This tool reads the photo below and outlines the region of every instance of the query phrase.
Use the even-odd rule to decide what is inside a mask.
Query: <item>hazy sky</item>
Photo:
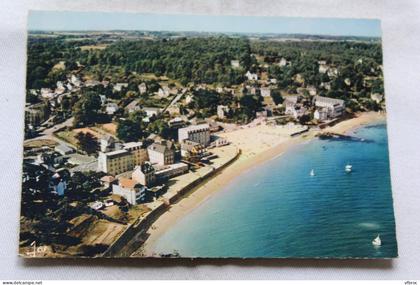
[[[380,20],[366,19],[309,18],[271,17],[237,16],[208,16],[186,15],[168,15],[148,14],[97,12],[67,12],[45,11],[30,11],[27,27],[31,30],[137,30],[162,31],[194,31],[217,32],[265,33],[298,34],[370,36],[381,37]]]

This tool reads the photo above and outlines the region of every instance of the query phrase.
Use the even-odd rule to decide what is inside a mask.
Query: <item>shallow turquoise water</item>
[[[390,180],[386,124],[378,124],[357,129],[352,134],[368,140],[364,142],[320,140],[316,139],[296,147],[285,154],[251,169],[239,176],[212,197],[181,219],[157,240],[155,249],[156,253],[172,253],[175,249],[184,257],[381,257],[393,257],[397,255],[397,246]],[[377,234],[381,235],[383,246],[376,248],[370,243]],[[348,163],[353,164],[353,173],[345,173],[344,167]],[[316,175],[312,177],[308,174],[313,167]]]

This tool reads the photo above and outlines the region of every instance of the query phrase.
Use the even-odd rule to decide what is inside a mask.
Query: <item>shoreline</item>
[[[345,135],[348,132],[365,125],[377,122],[385,119],[385,114],[381,114],[374,112],[359,113],[356,117],[340,122],[333,126],[318,130],[311,129],[307,132],[295,137],[291,137],[270,148],[257,153],[253,152],[245,152],[241,154],[239,158],[230,165],[215,176],[197,187],[196,189],[176,203],[170,206],[170,208],[165,212],[151,225],[147,231],[148,236],[143,245],[134,252],[133,256],[158,257],[159,253],[154,252],[155,244],[161,236],[181,218],[188,214],[221,190],[237,176],[272,159],[277,158],[293,147],[312,140],[318,134],[324,132],[332,132]]]

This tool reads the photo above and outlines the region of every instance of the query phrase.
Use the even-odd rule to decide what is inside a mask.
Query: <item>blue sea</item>
[[[156,253],[173,253],[175,249],[182,257],[256,257],[279,258],[294,257],[377,258],[398,256],[390,178],[387,135],[385,122],[363,127],[348,133],[366,140],[360,141],[315,139],[303,144],[298,145],[286,153],[251,169],[234,179],[216,194],[179,220],[160,237],[155,246]],[[372,245],[372,241],[379,233],[383,246],[377,247]],[[352,173],[346,173],[343,168],[349,163],[354,167]],[[310,170],[314,168],[315,176],[310,176]]]

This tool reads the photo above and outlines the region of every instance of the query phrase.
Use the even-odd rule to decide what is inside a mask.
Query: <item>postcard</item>
[[[28,21],[26,92],[19,254],[27,258],[103,257],[206,258],[393,258],[398,256],[391,186],[383,76],[380,20],[233,16],[164,15],[126,13],[31,11]]]

